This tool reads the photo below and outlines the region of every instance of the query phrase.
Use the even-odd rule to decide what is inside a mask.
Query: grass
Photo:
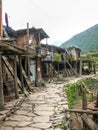
[[[68,103],[69,108],[73,108],[76,101],[80,99],[81,95],[80,97],[80,91],[81,87],[79,83],[75,83],[73,84],[69,84],[65,86],[65,90],[67,95]]]
[[[59,128],[63,130],[65,130],[67,129],[63,126],[65,125],[59,125],[55,128]]]
[[[98,52],[90,52],[82,54],[81,55],[82,59],[86,60],[85,59],[91,60],[97,62],[98,62]]]
[[[68,105],[70,109],[74,108],[75,104],[80,100],[81,100],[82,96],[81,86],[79,82],[71,84],[69,84],[64,86],[64,91],[66,92],[68,101]],[[83,81],[87,88],[88,89],[93,92],[97,92],[98,88],[98,78],[87,78],[84,80]],[[94,95],[88,94],[87,95],[87,100],[90,102],[92,102],[96,100],[96,97],[92,96]]]

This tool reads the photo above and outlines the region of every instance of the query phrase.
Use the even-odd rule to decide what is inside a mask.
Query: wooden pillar
[[[27,62],[28,66],[28,69],[27,74],[30,81],[30,57],[28,56]]]
[[[89,60],[88,65],[89,73],[91,70],[91,64]]]
[[[0,37],[2,37],[2,0],[0,0]]]
[[[96,74],[96,65],[94,64],[93,66],[94,74]]]
[[[96,114],[97,115],[93,115],[93,120],[97,122],[95,123],[98,123],[98,115]],[[97,92],[96,101],[95,108],[98,108],[98,90]]]
[[[28,59],[26,55],[24,60],[25,64],[24,62],[25,65],[24,68],[27,75],[27,62],[28,64],[27,60],[28,62],[27,58]]]
[[[30,58],[28,54],[27,59],[27,73],[29,80],[30,78]],[[29,23],[27,23],[27,49],[29,53],[29,47],[28,49],[29,43]]]
[[[23,57],[19,56],[19,60],[20,72],[21,84],[23,91],[24,94],[24,84],[22,71],[22,58]]]
[[[46,65],[46,75],[48,75],[48,62],[44,65]]]
[[[19,98],[18,91],[17,76],[17,58],[15,54],[14,56],[14,82],[15,94],[15,98],[18,99]]]
[[[29,44],[29,23],[27,23],[27,48]]]
[[[84,111],[87,107],[87,101],[86,92],[84,88],[82,86],[82,108]]]
[[[3,83],[2,70],[2,65],[1,52],[0,53],[0,110],[3,110],[4,108],[4,98],[3,87]]]
[[[77,61],[75,61],[75,70],[77,73]]]
[[[65,47],[64,59],[64,67],[66,73],[67,64],[66,63],[67,58],[66,49]]]
[[[57,63],[57,71],[59,75],[59,66],[60,62],[58,60]]]
[[[38,52],[37,63],[37,79],[39,82],[42,78],[41,69],[41,50],[40,37],[40,32],[39,35],[39,45],[38,50],[39,48]]]
[[[96,101],[95,108],[98,108],[98,90],[97,92]]]
[[[82,74],[82,57],[80,57],[80,77]]]

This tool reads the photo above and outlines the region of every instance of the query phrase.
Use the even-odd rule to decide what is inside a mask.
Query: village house
[[[67,60],[66,50],[52,45],[48,45],[47,42],[47,38],[49,38],[49,37],[42,28],[37,29],[33,27],[29,29],[29,24],[27,24],[27,28],[18,30],[16,31],[10,27],[9,28],[8,23],[6,23],[7,25],[6,26],[2,26],[2,10],[0,10],[0,59],[0,106],[0,110],[4,109],[4,101],[5,97],[13,97],[18,99],[19,97],[19,93],[23,93],[26,97],[32,90],[32,83],[37,86],[39,86],[41,81],[43,81],[43,78],[57,75],[61,73],[62,72],[67,72],[67,66],[71,66]],[[42,39],[46,39],[46,43],[45,45],[41,44],[41,40],[44,40]]]
[[[42,66],[43,78],[47,78],[48,80],[51,76],[55,75],[54,76],[59,74],[61,70],[62,72],[65,68],[64,69],[65,63],[66,53],[65,49],[63,49],[59,47],[52,45],[45,44],[47,45],[43,44],[41,45],[42,55]]]
[[[79,66],[76,64],[80,64],[80,49],[74,47],[67,50],[64,49],[53,45],[48,45],[47,42],[47,38],[49,38],[49,37],[42,28],[38,29],[34,28],[35,27],[29,28],[27,23],[27,28],[25,29],[21,29],[16,31],[11,28],[12,27],[3,26],[3,37],[1,49],[3,54],[3,57],[1,54],[1,60],[4,65],[0,67],[3,69],[2,79],[3,81],[4,90],[3,90],[5,95],[9,95],[15,93],[15,97],[18,98],[19,96],[19,91],[22,93],[27,94],[27,91],[32,91],[32,86],[39,86],[42,81],[47,78],[48,79],[61,73],[65,73],[65,76],[70,76],[69,71],[69,70],[78,68],[77,72],[79,72]],[[46,44],[41,44],[41,40],[44,40],[42,39],[46,39]],[[71,63],[69,58],[70,54],[73,56],[73,60],[71,60]]]
[[[32,82],[36,82],[34,83],[38,82],[38,80],[42,78],[41,75],[41,53],[40,55],[41,46],[40,41],[44,39],[45,37],[46,39],[50,37],[45,33],[43,29],[30,28],[28,31],[29,31],[29,35],[28,37],[30,38],[27,38],[27,29],[19,30],[17,32],[17,46],[23,49],[28,51],[28,56],[26,57],[22,60],[23,62],[23,67],[24,67],[26,72],[27,72],[28,77],[30,77],[30,81]]]
[[[61,73],[63,73],[65,76],[80,75],[81,68],[80,65],[80,56],[81,50],[77,47],[74,46],[69,48],[65,49],[52,45],[47,45],[49,44],[43,45],[42,43],[41,47],[42,51],[42,66],[43,78],[45,78],[50,79],[48,78],[54,75],[56,76],[57,75]]]
[[[75,68],[75,70],[79,75],[80,73],[80,60],[81,56],[80,58],[81,54],[81,49],[76,46],[74,46],[67,48],[67,50],[68,54],[67,59],[73,68],[74,70]]]
[[[4,97],[10,95],[10,98],[15,92],[15,97],[18,98],[19,98],[19,91],[24,94],[27,95],[27,91],[32,91],[32,84],[30,83],[34,83],[35,86],[38,81],[38,80],[42,78],[41,75],[41,71],[38,70],[41,68],[41,57],[39,52],[40,48],[40,41],[45,38],[48,38],[48,36],[44,31],[43,29],[39,29],[31,28],[27,30],[28,29],[24,29],[16,31],[9,27],[4,26],[3,28],[3,32],[2,39],[0,42],[1,58],[2,64],[0,61],[1,65],[1,69],[0,70],[2,70],[1,77],[2,89],[1,93],[2,93],[0,98],[2,99],[0,103],[1,105],[1,109],[3,108],[4,104]],[[27,33],[28,30],[28,35]],[[4,92],[4,96],[3,94]]]
[[[0,100],[1,98],[0,103],[0,109],[3,109],[4,107],[4,100],[7,96],[8,98],[8,95],[13,97],[13,93],[15,98],[19,98],[18,92],[19,94],[19,90],[18,85],[22,91],[22,84],[19,84],[21,83],[17,81],[19,81],[17,77],[17,56],[22,55],[25,51],[24,52],[21,48],[20,50],[15,44],[14,46],[15,41],[7,37],[8,38],[3,37],[3,36],[2,34],[2,39],[0,41]]]

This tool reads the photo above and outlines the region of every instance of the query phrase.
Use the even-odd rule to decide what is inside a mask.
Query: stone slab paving
[[[55,127],[58,125],[62,124],[63,120],[65,116],[64,110],[68,108],[67,99],[66,95],[65,94],[63,91],[63,85],[66,83],[62,84],[57,84],[49,83],[51,84],[47,84],[46,87],[42,88],[44,87],[35,88],[37,87],[34,88],[34,92],[29,95],[24,101],[21,105],[20,109],[19,109],[9,116],[3,121],[0,124],[0,130],[60,130],[62,129]]]

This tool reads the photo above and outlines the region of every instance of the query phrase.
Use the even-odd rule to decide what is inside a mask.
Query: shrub
[[[76,83],[72,84],[65,85],[65,87],[64,87],[67,95],[68,103],[69,108],[73,108],[76,100],[80,99],[81,91],[81,87],[79,83]]]

